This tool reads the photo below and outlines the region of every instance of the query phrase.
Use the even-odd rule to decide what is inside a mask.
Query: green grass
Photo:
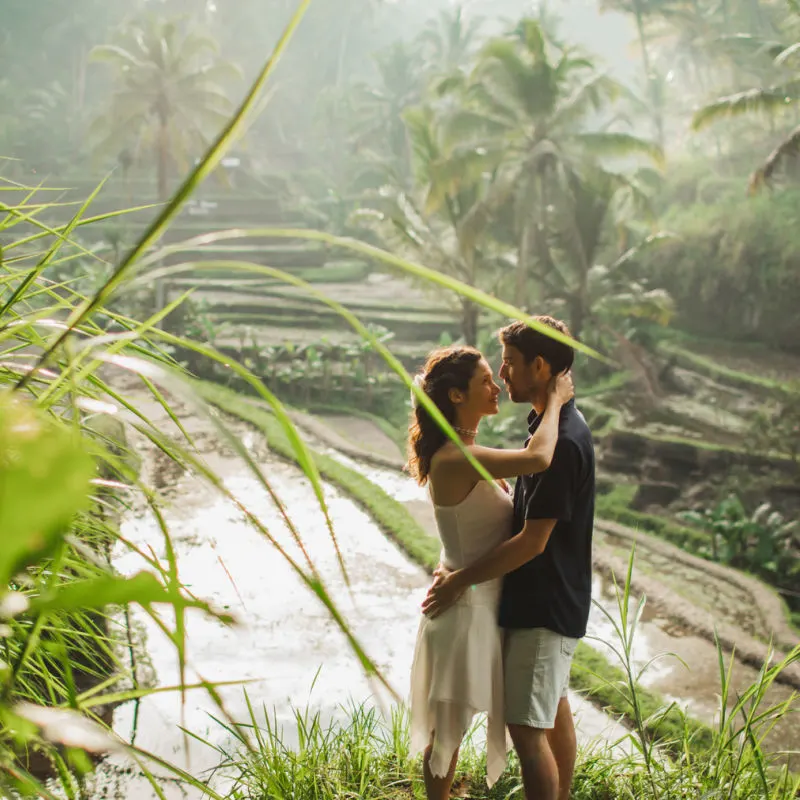
[[[580,642],[574,659],[570,682],[572,687],[603,707],[609,714],[622,716],[631,721],[634,717],[634,708],[630,693],[626,691],[619,691],[625,680],[624,671],[608,662],[605,657],[584,642]],[[709,726],[686,715],[676,706],[672,706],[658,693],[639,685],[636,690],[637,699],[641,706],[642,715],[646,721],[645,730],[654,740],[668,743],[672,747],[682,741],[687,725],[694,750],[700,752],[708,751],[713,741],[713,732]]]
[[[247,697],[248,716],[242,724],[224,726],[229,744],[211,745],[220,755],[220,770],[232,778],[230,800],[425,800],[420,758],[411,757],[407,710],[393,707],[389,719],[382,718],[372,706],[352,704],[342,709],[339,718],[326,724],[318,712],[294,709],[289,731],[279,729],[276,718],[265,709],[257,709]],[[737,751],[729,746],[721,752],[713,753],[719,764],[715,767],[688,753],[681,757],[679,767],[663,757],[648,766],[647,756],[634,749],[630,755],[604,750],[593,752],[579,751],[570,800],[679,800],[724,797],[730,800],[750,800],[764,796],[755,757],[745,750],[737,760]],[[486,787],[485,751],[475,744],[475,727],[468,732],[461,749],[451,796],[482,800],[522,800],[520,764],[512,751],[507,769],[491,789]],[[769,800],[791,800],[794,788],[787,776],[783,781],[767,769],[764,780],[770,787]],[[255,732],[259,748],[254,754],[246,750],[244,732]],[[299,748],[286,744],[289,737],[300,742]],[[724,796],[719,794],[720,785],[726,789]]]
[[[675,357],[679,364],[715,380],[724,385],[750,390],[762,396],[782,398],[798,394],[798,388],[787,382],[777,380],[753,373],[748,373],[727,367],[718,360],[690,351],[673,342],[666,341],[659,344],[659,348],[665,355]]]
[[[616,522],[631,528],[644,530],[679,547],[695,554],[701,555],[706,552],[710,546],[710,537],[703,532],[658,516],[634,510],[629,507],[637,488],[635,485],[619,485],[607,494],[598,494],[596,498],[596,513],[598,518]]]
[[[369,265],[363,262],[351,261],[331,261],[322,266],[292,268],[291,272],[299,278],[310,283],[358,283],[366,279],[370,273],[371,269]],[[236,272],[229,269],[198,270],[197,279],[225,279],[224,287],[230,290],[238,286],[241,280],[241,287],[255,285],[264,286],[285,286],[282,282],[267,277],[261,278],[253,282],[242,279],[242,273]],[[198,285],[190,278],[183,277],[169,282],[177,287],[188,288]],[[201,289],[206,287],[199,285]]]
[[[407,433],[404,427],[400,427],[384,417],[351,406],[323,404],[315,404],[305,409],[309,413],[346,415],[363,419],[375,425],[390,439],[395,443],[401,456],[405,454],[407,443]],[[407,414],[403,413],[404,419]]]

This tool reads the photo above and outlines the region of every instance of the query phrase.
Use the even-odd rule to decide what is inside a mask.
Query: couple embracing
[[[590,606],[595,473],[593,444],[588,426],[573,402],[572,368],[574,349],[519,322],[500,330],[503,355],[499,374],[513,402],[530,404],[529,437],[522,449],[506,450],[476,446],[475,439],[481,418],[497,413],[500,389],[486,360],[474,348],[456,347],[433,351],[418,379],[422,388],[448,420],[472,455],[495,480],[486,482],[422,407],[415,407],[410,428],[409,467],[418,482],[429,487],[443,548],[440,566],[424,603],[411,676],[412,748],[424,752],[424,777],[428,800],[449,799],[461,741],[475,714],[487,713],[487,781],[491,787],[506,767],[507,729],[520,760],[526,800],[568,800],[576,757],[575,729],[567,693],[572,658],[579,639],[585,635]],[[568,336],[567,326],[547,316],[536,320]],[[505,480],[517,478],[513,496]]]

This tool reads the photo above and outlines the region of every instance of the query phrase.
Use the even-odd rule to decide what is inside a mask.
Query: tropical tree
[[[564,306],[573,336],[581,337],[587,324],[610,331],[620,331],[626,319],[637,318],[667,324],[673,314],[673,303],[667,292],[659,289],[649,289],[636,270],[636,259],[642,250],[663,240],[664,234],[648,233],[637,220],[652,218],[649,194],[653,171],[643,170],[630,177],[590,164],[578,170],[560,169],[561,188],[548,212],[548,237],[547,241],[549,270],[533,273],[544,289],[548,305],[559,304]]]
[[[789,44],[773,44],[771,48],[774,56],[773,62],[780,75],[779,80],[771,86],[753,88],[721,97],[698,111],[694,116],[692,126],[695,131],[703,130],[719,120],[759,113],[777,121],[791,120],[791,124],[796,124],[797,119],[796,108],[800,102],[800,40]],[[800,157],[800,125],[786,132],[775,147],[753,173],[750,182],[751,191],[756,191],[772,181],[774,177]],[[795,14],[800,24],[800,6]]]
[[[93,61],[110,64],[114,71],[115,85],[107,111],[92,122],[90,135],[97,143],[95,152],[101,156],[110,156],[133,163],[155,159],[159,200],[167,199],[169,191],[169,179],[177,167],[185,171],[210,143],[212,137],[228,119],[233,106],[223,86],[240,77],[239,69],[220,58],[215,39],[181,18],[167,19],[148,13],[133,19],[121,29],[113,43],[94,48],[90,56]]]
[[[493,293],[498,292],[509,266],[504,257],[504,250],[491,238],[490,227],[494,210],[492,204],[494,179],[490,170],[491,162],[483,148],[468,146],[450,147],[446,141],[444,119],[429,105],[406,110],[404,117],[413,154],[414,184],[409,192],[397,184],[385,186],[366,197],[356,219],[378,233],[384,242],[451,277]],[[460,295],[462,337],[467,344],[477,344],[479,329],[479,306]]]
[[[404,112],[421,101],[425,82],[419,73],[420,56],[417,47],[401,42],[396,42],[376,56],[377,75],[375,80],[358,84],[353,91],[353,116],[350,120],[353,132],[355,151],[373,163],[379,162],[394,173],[401,182],[409,180],[411,167],[406,125],[403,116]]]
[[[473,56],[478,36],[484,23],[483,18],[466,16],[462,5],[441,11],[434,19],[429,21],[419,38],[428,71],[437,76],[447,76],[465,67]]]
[[[527,18],[508,36],[491,40],[480,52],[475,70],[466,82],[450,87],[462,97],[462,107],[451,115],[448,125],[448,142],[463,141],[484,149],[498,171],[493,190],[505,196],[493,198],[496,206],[511,201],[517,252],[516,304],[526,307],[529,303],[528,275],[534,262],[547,269],[546,212],[558,190],[557,168],[575,165],[603,156],[621,157],[641,153],[652,159],[661,160],[661,148],[626,132],[608,130],[610,108],[624,92],[618,83],[596,69],[592,61],[580,52],[550,42],[538,22]]]

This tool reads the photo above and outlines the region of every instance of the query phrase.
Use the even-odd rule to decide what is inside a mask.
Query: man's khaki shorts
[[[505,704],[505,723],[544,729],[553,729],[560,699],[567,695],[571,665],[578,640],[561,635],[544,628],[529,629],[507,629],[505,633],[504,656]]]

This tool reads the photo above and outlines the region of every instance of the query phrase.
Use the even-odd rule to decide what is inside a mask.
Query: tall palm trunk
[[[473,347],[477,346],[479,319],[479,307],[474,303],[468,300],[462,300],[462,321],[461,325],[462,331],[462,336],[466,344]]]
[[[572,296],[570,302],[570,330],[573,337],[579,338],[586,323],[589,311],[588,280],[588,270],[580,276],[579,284]]]
[[[535,225],[535,220],[531,217],[522,224],[518,252],[518,260],[515,278],[515,303],[519,308],[528,311],[528,280],[529,266],[532,250],[531,243],[533,234],[532,230]]]
[[[159,121],[157,178],[158,184],[158,198],[161,203],[165,202],[168,198],[168,181],[169,159],[169,140],[168,123],[166,118],[162,116]]]

